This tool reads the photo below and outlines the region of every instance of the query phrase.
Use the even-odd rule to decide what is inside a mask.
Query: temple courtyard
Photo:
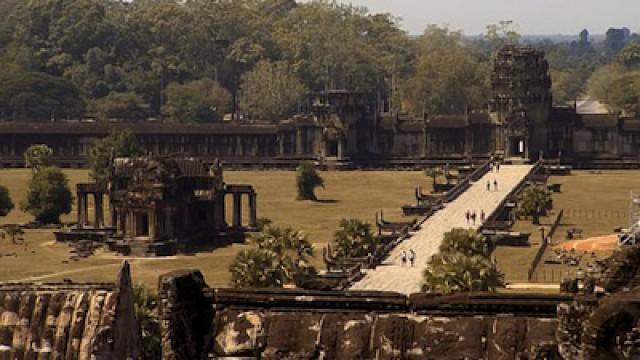
[[[316,266],[322,268],[321,249],[329,242],[341,218],[361,218],[373,223],[376,210],[383,209],[386,217],[393,220],[401,219],[400,206],[414,202],[414,189],[418,184],[427,190],[431,180],[420,171],[377,171],[323,172],[326,187],[317,191],[319,202],[296,201],[295,173],[283,171],[226,171],[225,180],[230,183],[244,183],[253,185],[258,195],[258,216],[268,218],[277,224],[288,225],[304,231],[316,248]],[[639,189],[640,171],[574,171],[570,176],[552,177],[549,182],[561,184],[562,192],[553,195],[554,210],[541,219],[542,225],[549,225],[558,210],[564,209],[565,216],[554,238],[554,244],[560,246],[566,241],[564,234],[569,227],[582,228],[582,239],[611,235],[614,228],[627,226],[630,191]],[[9,239],[0,240],[0,280],[27,280],[47,282],[67,278],[79,281],[109,281],[124,257],[100,250],[93,256],[75,261],[70,260],[70,248],[65,244],[56,244],[51,229],[26,230],[25,244],[12,245]],[[202,270],[210,286],[227,286],[229,278],[228,266],[243,245],[235,244],[222,246],[192,255],[182,255],[165,258],[130,258],[136,280],[155,288],[158,275],[174,269],[197,268]],[[516,222],[514,230],[531,232],[531,245],[527,247],[498,247],[495,253],[496,259],[508,282],[523,282],[527,280],[527,269],[540,243],[537,225],[532,225],[527,219]],[[30,171],[26,169],[0,170],[0,184],[8,187],[15,203],[19,204],[25,194]],[[31,220],[31,216],[16,209],[6,217],[0,219],[0,224],[25,223]],[[65,170],[71,185],[89,180],[87,170]],[[62,218],[66,222],[73,222],[76,218],[75,210]],[[537,271],[544,271],[551,266],[541,263]]]

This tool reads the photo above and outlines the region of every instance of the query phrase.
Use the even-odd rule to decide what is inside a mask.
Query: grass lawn
[[[560,209],[564,209],[564,217],[553,238],[553,245],[561,244],[566,240],[566,230],[570,227],[578,227],[583,229],[583,238],[612,234],[615,227],[627,227],[629,223],[628,214],[631,191],[640,191],[640,171],[604,171],[600,172],[584,171],[573,171],[573,175],[567,176],[551,177],[549,183],[555,183],[562,184],[562,192],[553,194],[554,209],[547,216],[540,219],[541,224],[548,229]],[[495,253],[498,265],[504,273],[508,282],[521,282],[527,280],[527,270],[540,245],[541,237],[538,225],[533,225],[529,219],[516,222],[513,231],[531,232],[530,247],[511,247],[499,246]],[[574,271],[578,268],[565,266],[540,263],[537,269],[539,277],[542,281],[542,273],[546,272],[550,282],[551,272],[556,272],[556,281],[561,272]],[[598,254],[598,258],[609,256],[608,253]],[[550,247],[543,259],[551,252]]]
[[[316,264],[321,266],[321,248],[327,244],[342,218],[360,218],[373,222],[376,209],[384,209],[386,217],[393,219],[401,218],[400,206],[414,201],[413,190],[417,184],[428,190],[431,181],[420,172],[383,172],[379,171],[323,172],[326,188],[317,190],[318,202],[296,201],[295,173],[284,171],[229,171],[224,174],[226,183],[251,183],[256,189],[258,196],[258,216],[272,219],[276,224],[287,225],[304,231],[316,248]],[[69,249],[65,244],[54,244],[52,231],[34,230],[26,233],[26,245],[14,245],[8,240],[0,241],[0,280],[15,280],[28,279],[40,281],[50,281],[68,278],[78,281],[114,281],[118,267],[124,258],[100,251],[95,256],[75,262],[69,262]],[[226,286],[229,280],[228,267],[236,253],[242,249],[244,245],[236,244],[193,256],[179,256],[161,259],[131,259],[134,280],[156,288],[158,275],[175,269],[198,268],[204,273],[208,283],[212,286]],[[7,186],[15,203],[19,204],[25,196],[30,170],[23,169],[15,170],[0,170],[0,184]],[[25,223],[33,218],[16,208],[6,218],[0,218],[0,223]],[[76,183],[89,181],[87,170],[65,170],[73,190]],[[75,221],[75,204],[71,214],[63,216],[62,221]]]

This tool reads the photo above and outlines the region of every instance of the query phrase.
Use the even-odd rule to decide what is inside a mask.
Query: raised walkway
[[[422,274],[427,265],[427,261],[436,253],[443,239],[443,234],[454,228],[472,228],[476,229],[481,225],[479,219],[482,209],[486,213],[487,217],[494,212],[511,191],[526,177],[532,168],[532,165],[502,165],[499,173],[489,172],[455,200],[426,220],[418,231],[395,248],[384,263],[372,270],[368,270],[363,278],[351,287],[355,290],[369,290],[392,291],[407,294],[420,292],[422,284]],[[403,266],[400,259],[402,251],[412,249],[417,253],[415,267]],[[467,210],[476,211],[478,218],[476,224],[467,224],[465,214]],[[498,190],[494,190],[493,180],[498,181]],[[487,182],[491,182],[491,190],[487,191]]]

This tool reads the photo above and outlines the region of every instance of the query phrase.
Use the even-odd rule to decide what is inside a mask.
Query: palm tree
[[[371,225],[358,219],[342,219],[339,224],[339,228],[334,234],[334,240],[336,244],[337,255],[340,257],[362,257],[374,252],[376,247],[376,240],[371,231]]]
[[[441,253],[452,252],[459,252],[467,256],[476,256],[476,255],[488,257],[493,250],[493,242],[488,238],[471,229],[455,228],[445,234],[439,249]]]
[[[540,216],[546,212],[547,207],[551,201],[551,193],[547,190],[538,186],[533,186],[525,189],[518,197],[518,214],[525,216],[531,216],[534,224],[538,225]]]
[[[458,252],[447,252],[438,254],[433,256],[423,274],[424,278],[423,291],[447,294],[458,292],[493,291],[504,284],[504,275],[497,270],[496,265],[483,256],[467,256]]]
[[[237,255],[230,267],[230,271],[232,275],[232,284],[236,287],[281,287],[291,284],[299,285],[316,274],[316,269],[308,262],[313,255],[313,248],[303,233],[288,227],[279,227],[269,225],[249,241],[250,249],[244,250]]]

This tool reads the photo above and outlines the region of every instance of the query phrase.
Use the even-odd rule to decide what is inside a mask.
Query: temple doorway
[[[509,142],[510,146],[509,151],[509,156],[514,157],[520,157],[525,158],[527,154],[526,147],[526,140],[522,137],[511,137]]]
[[[333,140],[327,140],[326,143],[326,157],[337,157],[338,155],[338,142]]]
[[[144,213],[137,213],[136,216],[136,237],[145,237],[149,235],[149,219],[148,214]]]

